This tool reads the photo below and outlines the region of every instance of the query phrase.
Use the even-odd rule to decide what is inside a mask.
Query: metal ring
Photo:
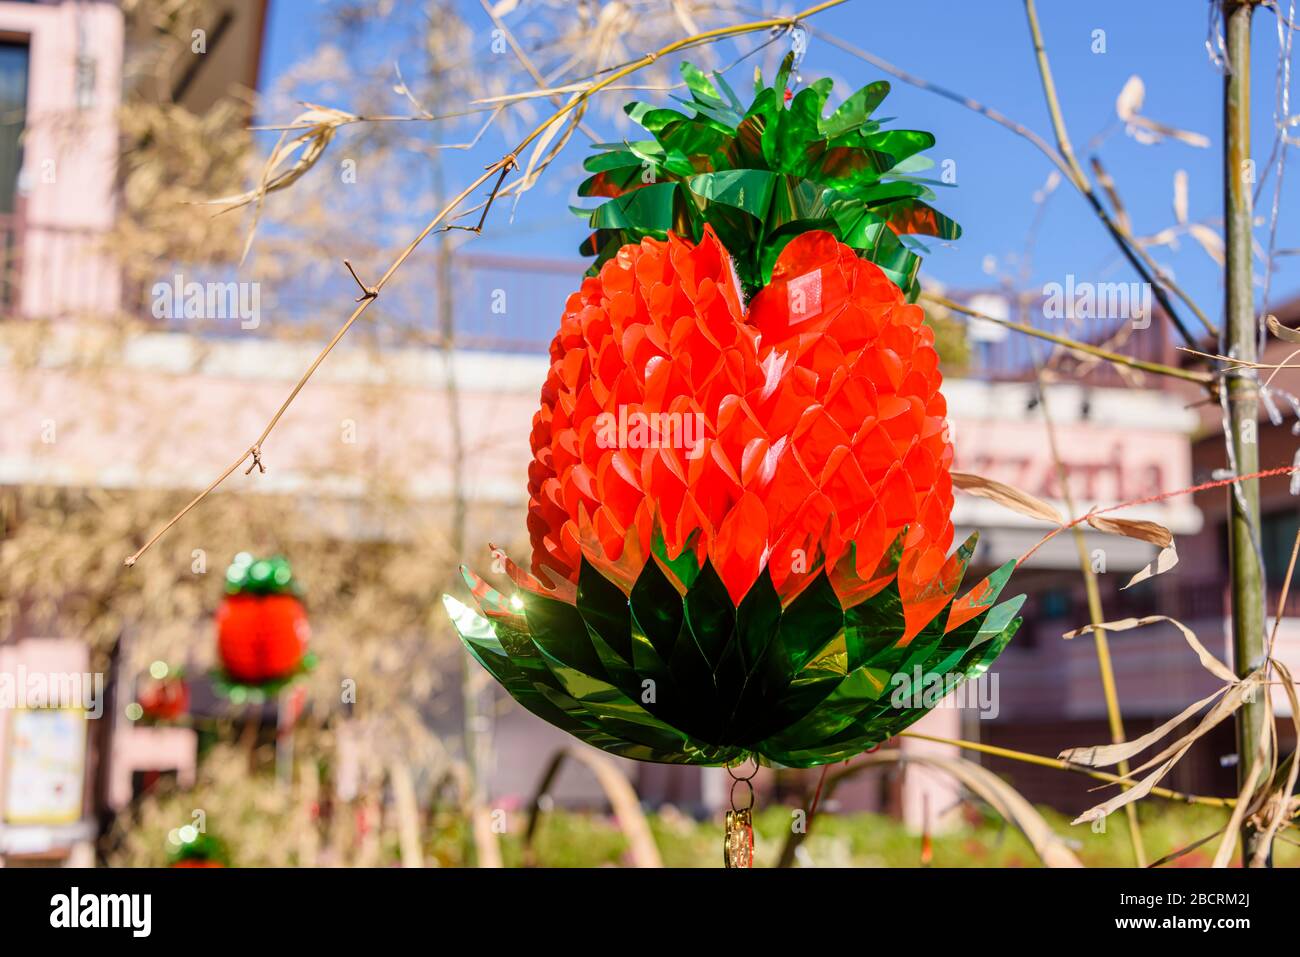
[[[760,767],[757,757],[751,756],[747,760],[754,760],[754,767],[752,772],[745,776],[739,776],[734,771],[733,766],[727,766],[726,769],[730,777],[735,781],[744,781],[747,783],[753,779],[759,771]],[[746,762],[742,762],[734,767],[742,766]]]
[[[750,810],[754,807],[755,796],[753,787],[748,778],[735,778],[731,787],[730,798],[731,807],[733,811]],[[744,808],[738,808],[736,803],[735,794],[736,786],[742,783],[745,784],[749,792],[749,804]]]

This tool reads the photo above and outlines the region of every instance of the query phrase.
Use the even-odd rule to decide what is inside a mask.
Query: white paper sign
[[[18,709],[9,714],[9,746],[6,752],[4,819],[9,824],[59,824],[81,820],[86,760],[86,723],[83,711],[71,709]]]

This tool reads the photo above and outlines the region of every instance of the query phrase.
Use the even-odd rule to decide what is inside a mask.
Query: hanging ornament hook
[[[790,73],[785,98],[789,99],[793,93],[802,83],[800,68],[808,48],[809,35],[806,29],[802,24],[796,23],[791,29],[790,35],[791,43],[790,49],[792,60]]]
[[[749,759],[753,761],[753,769],[747,774],[737,774],[735,766],[727,766],[726,770],[732,781],[730,792],[731,809],[727,812],[724,834],[724,863],[727,868],[753,868],[754,840],[752,822],[752,810],[756,799],[752,781],[759,769],[759,763],[756,756],[751,755]],[[737,806],[736,788],[743,783],[748,791],[748,803],[742,808]]]

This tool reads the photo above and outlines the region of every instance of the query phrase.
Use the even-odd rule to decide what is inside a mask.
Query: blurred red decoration
[[[218,648],[223,669],[231,680],[250,685],[258,685],[286,678],[298,670],[306,653],[309,631],[305,610],[297,597],[289,593],[268,594],[238,593],[225,596],[217,614]]]
[[[823,555],[829,566],[853,544],[859,574],[869,575],[902,528],[909,529],[899,586],[905,603],[938,573],[953,539],[952,452],[932,331],[885,273],[823,230],[797,236],[781,252],[769,283],[745,305],[728,252],[709,227],[698,245],[672,235],[625,246],[570,298],[551,350],[552,363],[533,425],[529,515],[534,570],[576,580],[582,555],[617,561],[629,534],[639,537],[642,555],[648,554],[656,512],[671,556],[689,545],[712,562],[738,603],[766,562],[778,591],[807,579],[799,574]],[[608,441],[601,431],[650,419],[648,442]],[[664,441],[663,426],[689,420],[700,429],[691,442]]]
[[[188,714],[190,703],[190,689],[188,683],[178,675],[159,679],[149,679],[142,687],[138,695],[138,702],[141,708],[143,717],[155,721],[174,721]]]

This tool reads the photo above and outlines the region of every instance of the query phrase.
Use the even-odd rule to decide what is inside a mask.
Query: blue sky
[[[1114,129],[1099,150],[1141,235],[1172,225],[1173,176],[1179,168],[1189,174],[1190,218],[1215,224],[1221,214],[1220,113],[1222,79],[1206,53],[1208,4],[1199,0],[1100,0],[1086,4],[1040,0],[1040,17],[1072,139],[1086,163],[1085,143],[1102,130]],[[1034,63],[1023,7],[1017,0],[913,0],[904,4],[854,0],[817,17],[811,23],[900,67],[993,107],[1050,138],[1050,125]],[[891,126],[929,129],[938,137],[931,157],[956,161],[957,188],[941,191],[937,205],[963,224],[964,236],[949,248],[934,248],[923,270],[953,287],[987,286],[986,263],[990,255],[1003,264],[1022,251],[1036,210],[1031,196],[1051,171],[1049,162],[1028,142],[961,106],[898,81],[879,113],[898,118]],[[585,226],[566,212],[588,144],[576,135],[540,187],[525,196],[512,224],[508,205],[494,212],[485,235],[473,241],[476,251],[574,258]],[[1035,249],[1031,285],[1063,280],[1068,272],[1083,280],[1135,279],[1082,198],[1063,185],[1049,202]],[[324,40],[305,0],[273,0],[263,61],[264,86],[315,49]],[[1273,140],[1272,116],[1278,52],[1275,17],[1263,9],[1255,17],[1253,82],[1255,151],[1261,175]],[[1115,99],[1128,78],[1136,72],[1146,83],[1145,116],[1210,137],[1210,149],[1196,149],[1173,141],[1143,146],[1116,127]],[[1194,242],[1184,237],[1180,251],[1155,253],[1217,321],[1221,306],[1219,269]],[[832,103],[884,74],[813,35],[803,65],[804,80],[828,74],[838,80]],[[509,147],[503,134],[492,130],[475,152],[447,154],[449,184],[466,183]],[[357,39],[348,56],[377,70],[390,61],[391,29],[380,24]],[[1300,170],[1288,168],[1278,246],[1300,248],[1300,223],[1285,214],[1300,207]],[[463,5],[483,69],[492,69],[491,23],[475,2]],[[1300,256],[1284,257],[1273,281],[1273,302],[1300,292]],[[738,89],[753,67],[745,64],[730,75]],[[1105,53],[1092,52],[1096,30],[1105,31]],[[412,233],[429,210],[412,209]],[[345,93],[323,102],[348,109]],[[1259,213],[1267,215],[1271,176]],[[391,110],[404,112],[403,100],[394,95]]]

